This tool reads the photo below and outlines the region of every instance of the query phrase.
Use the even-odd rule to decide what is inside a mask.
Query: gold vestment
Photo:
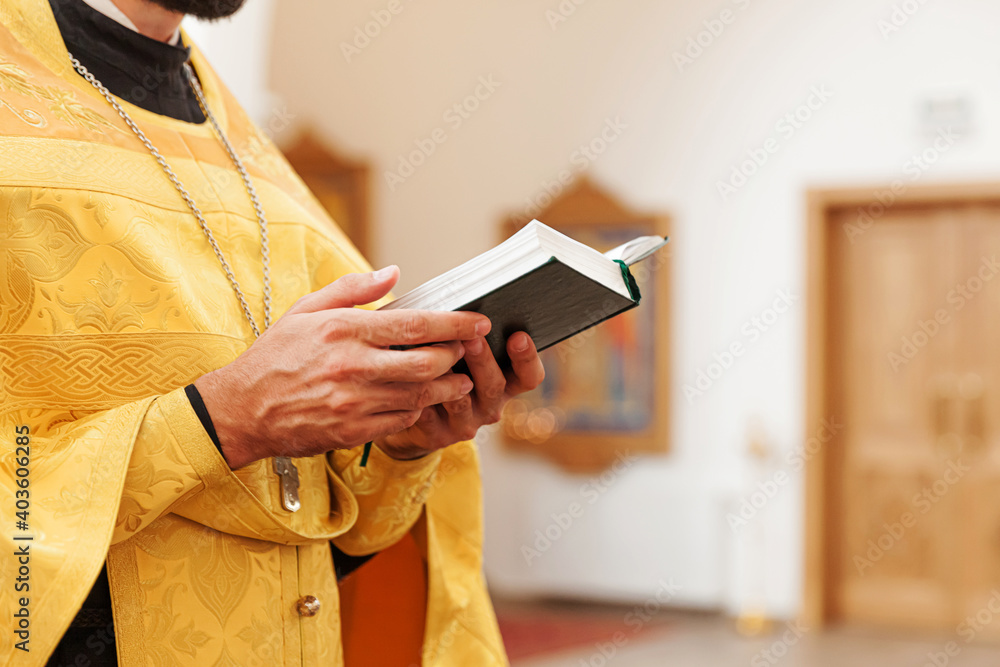
[[[359,449],[296,460],[301,480],[302,510],[291,514],[282,508],[270,459],[232,472],[213,445],[184,395],[183,386],[238,356],[254,339],[231,288],[196,221],[157,163],[103,98],[75,73],[46,0],[5,0],[0,6],[0,468],[1,663],[41,665],[67,628],[107,558],[121,665],[342,665],[338,596],[329,542],[354,555],[379,551],[414,529],[426,550],[428,581],[424,666],[479,666],[507,664],[481,571],[481,495],[477,456],[473,443],[462,443],[415,462],[398,462],[375,449],[367,468],[358,467]],[[270,223],[275,318],[301,296],[368,265],[305,188],[272,144],[251,122],[196,49],[191,59],[211,107],[249,170]],[[207,122],[196,126],[122,103],[191,191],[237,275],[258,322],[263,322],[260,243],[256,217],[240,179]],[[16,529],[17,428],[30,430],[27,530]],[[14,648],[19,638],[7,629],[23,595],[30,600],[30,653]],[[29,544],[30,592],[16,593],[13,586],[20,565],[14,550]],[[299,616],[295,603],[306,594],[318,597],[323,607],[315,617]]]

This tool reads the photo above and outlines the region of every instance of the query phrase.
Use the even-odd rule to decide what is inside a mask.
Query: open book
[[[508,337],[519,330],[531,335],[538,349],[544,349],[638,305],[641,293],[628,267],[648,257],[667,243],[668,239],[657,236],[639,237],[603,254],[556,231],[534,219],[498,246],[425,283],[386,305],[382,309],[458,310],[479,312],[489,317],[494,325],[487,339],[500,365],[508,364],[505,345]]]

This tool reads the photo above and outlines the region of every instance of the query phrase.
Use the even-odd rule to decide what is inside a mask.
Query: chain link
[[[223,269],[255,336],[259,337],[261,332],[240,285],[232,269],[201,211],[169,164],[121,105],[102,83],[70,53],[71,63],[78,73],[105,98],[155,159],[193,214]],[[261,237],[261,251],[263,272],[264,328],[268,328],[271,322],[270,254],[269,249],[268,224],[263,209],[248,173],[208,106],[203,92],[190,66],[185,62],[184,71],[202,109],[240,175],[257,216]]]
[[[192,212],[222,267],[255,336],[259,337],[261,332],[233,271],[200,210],[188,191],[167,162],[134,121],[103,84],[99,81],[70,53],[71,63],[78,73],[101,93],[155,159]],[[190,65],[185,62],[184,73],[197,98],[199,105],[225,149],[239,174],[253,206],[260,230],[263,284],[264,328],[271,327],[271,296],[268,224],[255,188],[244,165],[226,136],[208,105],[202,89]],[[294,512],[301,508],[298,470],[289,457],[274,457],[273,467],[280,479],[282,504],[287,511]]]

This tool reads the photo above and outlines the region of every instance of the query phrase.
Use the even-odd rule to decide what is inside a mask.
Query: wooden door
[[[830,212],[830,276],[827,319],[829,408],[843,427],[828,459],[829,561],[834,581],[831,593],[833,615],[849,621],[891,626],[954,630],[965,617],[987,607],[1000,587],[1000,264],[1000,208],[992,205],[893,206],[860,234],[844,234],[845,225],[857,225],[857,207]]]
[[[979,629],[983,618],[995,616],[1000,604],[1000,207],[980,205],[966,207],[963,216],[963,240],[961,268],[953,288],[956,307],[961,304],[958,321],[962,327],[962,338],[957,350],[958,365],[956,401],[957,427],[964,445],[963,456],[970,470],[956,490],[961,500],[960,512],[954,519],[960,530],[961,595],[960,618],[979,617],[979,621],[970,625],[979,637],[1000,637],[1000,623],[991,623]]]
[[[934,382],[954,366],[955,328],[941,323],[920,325],[931,319],[954,274],[954,241],[949,217],[938,210],[891,210],[859,236],[834,235],[835,273],[831,303],[832,402],[844,427],[840,434],[835,506],[840,509],[838,612],[845,619],[894,625],[942,627],[955,615],[952,607],[954,525],[948,519],[948,494],[930,508],[918,498],[942,473],[948,453],[941,451],[938,389]],[[855,223],[856,211],[844,210],[837,221],[844,225]]]

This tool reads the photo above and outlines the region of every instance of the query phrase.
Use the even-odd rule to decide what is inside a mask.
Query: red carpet
[[[619,643],[629,642],[651,630],[663,630],[667,624],[665,620],[653,618],[641,624],[635,622],[635,616],[629,616],[630,609],[586,606],[542,605],[530,607],[505,607],[501,604],[497,610],[500,629],[509,657],[512,661],[580,647],[592,647],[599,652],[599,644],[613,642],[617,639]],[[633,622],[627,624],[629,617]]]

